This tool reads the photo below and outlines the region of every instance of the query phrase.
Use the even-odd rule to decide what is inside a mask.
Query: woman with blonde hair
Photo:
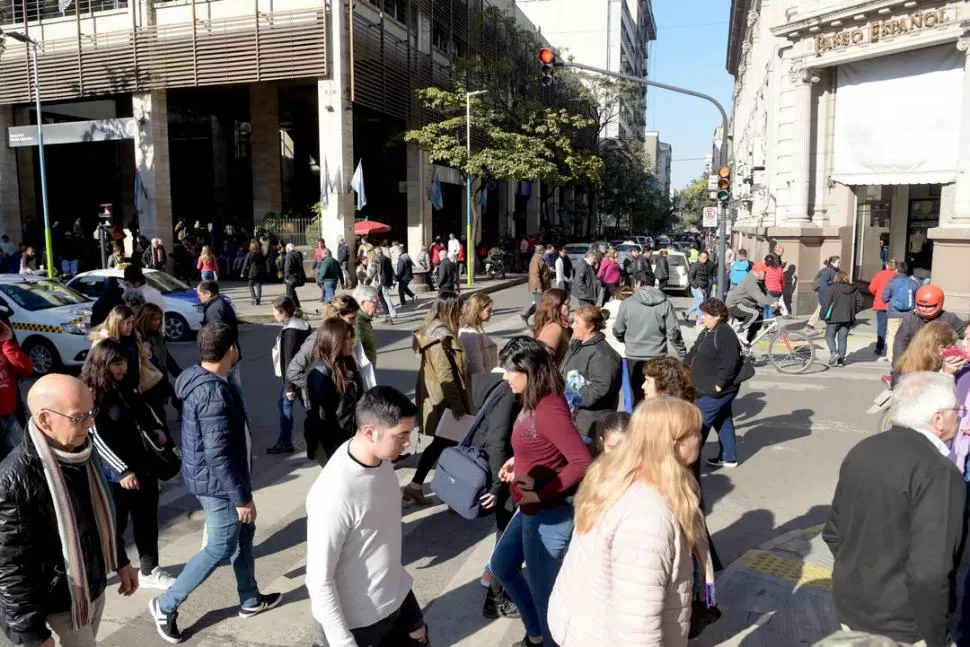
[[[199,258],[197,262],[197,268],[201,274],[201,280],[218,280],[217,272],[218,272],[217,258],[212,254],[209,246],[203,246],[201,250]]]
[[[466,299],[462,308],[461,319],[461,327],[459,331],[459,340],[465,352],[469,376],[491,372],[498,364],[498,351],[497,344],[484,332],[484,325],[492,318],[493,304],[491,297],[477,291]]]
[[[139,388],[141,368],[143,364],[149,361],[149,354],[135,328],[135,314],[132,309],[125,305],[119,305],[112,308],[104,322],[90,333],[89,338],[93,346],[105,339],[111,338],[119,342],[125,350],[127,366],[127,371],[122,386],[141,392]]]
[[[959,340],[958,335],[949,324],[941,321],[934,321],[927,324],[917,333],[896,365],[897,372],[901,375],[914,372],[928,371],[937,372],[941,371],[950,375],[954,375],[965,365],[965,360],[958,357],[944,358],[943,351],[948,348],[957,345]]]
[[[568,348],[572,331],[568,324],[569,306],[569,296],[562,290],[553,288],[545,291],[542,295],[536,307],[533,330],[535,339],[545,344],[552,354],[556,366],[560,365]]]
[[[694,562],[708,563],[706,536],[697,483],[688,465],[698,460],[702,415],[695,405],[673,397],[661,397],[641,403],[632,416],[624,443],[618,449],[599,458],[588,471],[576,497],[575,530],[549,602],[549,625],[552,636],[562,647],[578,647],[654,645],[681,647],[688,643]],[[713,583],[713,573],[709,567],[705,584]]]
[[[181,416],[181,401],[176,398],[169,375],[174,380],[182,371],[174,357],[168,350],[164,330],[164,312],[154,303],[144,303],[135,317],[134,326],[135,332],[150,355],[149,361],[162,373],[162,380],[145,394],[146,401],[159,418],[164,421],[166,417],[164,405],[169,398]]]

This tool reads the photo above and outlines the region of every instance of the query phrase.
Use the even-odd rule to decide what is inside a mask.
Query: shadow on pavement
[[[761,449],[772,445],[810,436],[812,427],[812,416],[816,413],[809,409],[797,409],[790,412],[736,425],[738,436],[738,447],[741,461],[750,459]]]

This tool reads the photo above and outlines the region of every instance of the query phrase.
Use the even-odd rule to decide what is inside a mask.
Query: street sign
[[[703,227],[708,228],[716,228],[718,224],[717,208],[713,207],[704,207],[703,212]]]
[[[719,175],[713,174],[708,176],[708,185],[707,190],[710,192],[718,192],[718,187]]]

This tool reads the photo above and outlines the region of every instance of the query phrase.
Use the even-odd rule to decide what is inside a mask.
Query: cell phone
[[[953,345],[946,348],[941,352],[941,355],[944,360],[953,358],[966,360],[970,360],[966,352],[958,346]]]

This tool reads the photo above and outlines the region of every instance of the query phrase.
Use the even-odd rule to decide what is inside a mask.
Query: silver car
[[[684,253],[673,251],[668,251],[667,257],[669,266],[668,291],[679,291],[686,295],[690,294],[689,281],[689,265],[687,257]],[[658,253],[654,253],[652,257],[652,265],[655,272],[656,269],[656,263],[655,259]]]

